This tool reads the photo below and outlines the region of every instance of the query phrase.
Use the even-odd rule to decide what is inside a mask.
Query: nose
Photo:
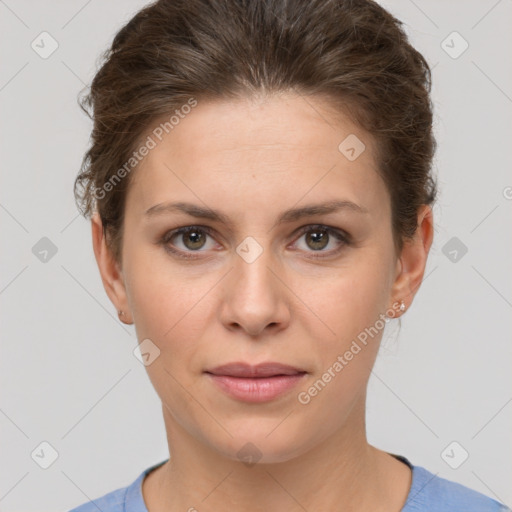
[[[223,325],[229,330],[235,331],[240,330],[254,337],[261,336],[267,331],[274,334],[288,326],[290,321],[290,290],[282,283],[286,282],[284,271],[272,256],[270,249],[264,249],[260,255],[253,261],[237,254],[234,258],[234,267],[228,275],[224,283],[223,290],[224,295],[220,314]]]

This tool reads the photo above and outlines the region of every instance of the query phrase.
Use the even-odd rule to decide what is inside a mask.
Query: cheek
[[[132,267],[138,270],[129,275],[129,292],[138,342],[148,339],[159,349],[159,355],[152,363],[146,366],[146,370],[155,390],[164,404],[176,410],[185,411],[190,407],[189,396],[183,390],[183,386],[188,389],[192,386],[195,377],[194,373],[198,367],[196,359],[201,347],[199,342],[205,331],[207,301],[201,299],[207,291],[204,286],[199,286],[199,282],[194,283],[177,272],[169,273],[169,266],[160,269],[154,264],[145,268],[143,263],[137,266],[135,258]]]
[[[158,248],[148,251],[138,250],[131,246],[126,262],[127,289],[136,327],[146,337],[150,337],[150,334],[159,338],[171,332],[174,326],[187,321],[186,315],[197,304],[201,297],[201,289],[194,280],[180,272],[179,268],[167,261],[162,249]]]
[[[356,265],[339,270],[331,277],[322,292],[319,288],[309,290],[308,302],[326,326],[323,330],[326,334],[325,339],[333,350],[341,350],[362,332],[376,323],[380,314],[386,312],[387,282],[384,278],[384,270],[375,263],[365,264],[361,257],[360,262]]]
[[[360,269],[352,268],[344,274],[338,273],[321,294],[318,289],[310,294],[308,302],[329,329],[322,327],[322,336],[317,329],[313,336],[316,340],[311,349],[319,357],[317,371],[299,391],[297,401],[304,414],[317,418],[322,425],[325,433],[329,432],[345,420],[364,392],[377,355],[385,323],[379,316],[382,312],[385,285],[382,281],[382,274],[376,266],[372,269],[363,264]],[[319,324],[315,317],[314,322]]]
[[[134,270],[128,274],[130,301],[138,340],[150,339],[158,348],[160,352],[157,362],[146,367],[151,380],[157,379],[154,384],[157,391],[179,385],[166,373],[166,369],[183,384],[190,384],[201,367],[200,355],[203,349],[202,342],[213,324],[211,300],[218,278],[214,276],[208,278],[203,275],[180,272],[180,269],[165,262],[160,262],[160,258],[152,258],[150,264],[142,257],[132,259],[128,268]]]

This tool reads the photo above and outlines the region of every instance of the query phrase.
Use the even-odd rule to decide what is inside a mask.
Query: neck
[[[364,406],[364,399],[352,409],[351,416],[361,421],[347,421],[344,427],[321,441],[314,440],[310,449],[281,462],[248,465],[223,455],[205,443],[201,443],[179,424],[163,409],[171,456],[170,460],[148,476],[143,485],[143,494],[149,512],[188,510],[195,511],[242,510],[249,512],[325,510],[361,511],[398,510],[405,500],[410,484],[410,472],[406,466],[389,455],[369,445],[366,440]],[[397,488],[397,469],[403,477],[407,471],[407,481],[402,479]],[[393,482],[389,479],[393,472]]]

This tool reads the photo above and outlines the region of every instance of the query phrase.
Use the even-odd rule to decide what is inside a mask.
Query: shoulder
[[[88,501],[67,512],[148,512],[142,494],[142,483],[146,475],[167,461],[163,461],[153,465],[140,473],[134,481],[125,487],[118,488],[100,497]]]
[[[103,512],[123,512],[126,499],[126,494],[129,487],[119,488],[93,500],[88,501],[69,511],[70,512],[96,512],[100,510]]]
[[[421,466],[413,466],[413,480],[408,498],[402,512],[424,512],[434,510],[438,512],[510,512],[509,508],[497,501],[481,493],[456,482],[437,476]]]

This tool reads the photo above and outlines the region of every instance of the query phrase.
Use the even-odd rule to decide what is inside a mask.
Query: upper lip
[[[234,362],[218,366],[212,369],[206,370],[206,373],[217,375],[221,375],[239,377],[266,377],[280,375],[292,375],[306,373],[303,369],[275,362],[264,362],[257,365],[252,365],[242,362]]]

